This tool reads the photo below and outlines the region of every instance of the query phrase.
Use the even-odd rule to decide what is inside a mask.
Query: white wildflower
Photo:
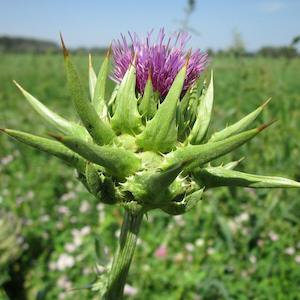
[[[68,254],[64,253],[60,255],[56,264],[56,268],[61,271],[65,270],[65,269],[73,267],[75,265],[75,261],[74,257]]]

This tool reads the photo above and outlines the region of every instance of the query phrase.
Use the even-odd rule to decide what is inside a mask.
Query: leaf
[[[77,112],[81,120],[89,133],[95,142],[100,145],[109,144],[115,138],[115,134],[109,124],[100,119],[96,111],[91,103],[86,96],[83,89],[78,73],[69,56],[69,54],[62,39],[62,43],[63,49],[68,82],[72,98]]]
[[[232,170],[221,167],[209,167],[202,169],[195,174],[194,175],[196,179],[201,179],[201,182],[208,187],[231,186],[235,186],[257,188],[300,188],[300,183],[293,180],[288,179],[280,177],[266,176],[250,174]]]
[[[138,111],[137,105],[137,101],[135,93],[136,79],[136,69],[133,63],[127,71],[120,85],[116,98],[116,109],[111,121],[112,126],[114,130],[118,133],[123,133],[134,134],[140,132],[141,124],[141,117]]]
[[[10,136],[24,143],[37,149],[55,156],[61,159],[70,165],[76,168],[79,172],[84,173],[85,171],[85,162],[82,158],[72,151],[71,151],[60,143],[56,141],[42,137],[34,135],[20,131],[8,129],[0,129],[4,132]]]
[[[233,161],[228,163],[223,166],[223,168],[231,170],[235,168],[243,159],[244,161],[244,157],[242,157],[242,158],[236,161]]]
[[[199,102],[200,97],[198,95],[198,83],[196,82],[193,86],[188,89],[185,94],[181,100],[178,104],[177,111],[177,115],[176,119],[178,127],[178,140],[182,142],[184,142],[190,131],[195,121],[195,120],[197,113],[197,109]]]
[[[177,215],[185,213],[189,211],[195,207],[200,201],[202,199],[203,189],[191,193],[190,195],[185,196],[183,200],[180,202],[171,202],[162,207],[162,210],[167,213],[173,215]]]
[[[97,78],[97,77],[92,64],[92,57],[90,53],[89,56],[89,85],[90,97],[92,101],[94,97],[94,92],[96,84]]]
[[[105,100],[105,96],[106,86],[109,68],[110,62],[111,47],[107,53],[103,61],[98,74],[93,96],[92,101],[92,103],[96,111],[102,119],[106,119],[107,117],[107,106]]]
[[[81,126],[75,123],[68,121],[49,109],[37,99],[34,97],[24,89],[15,81],[13,81],[20,91],[21,91],[25,98],[32,107],[45,121],[56,129],[60,131],[61,133],[73,135],[77,135],[83,138],[87,136],[87,133],[85,129]]]
[[[157,193],[162,191],[165,189],[167,189],[180,173],[182,171],[185,164],[183,163],[179,163],[164,170],[160,170],[151,175],[146,181],[146,184],[145,189],[151,193],[153,194],[157,194]]]
[[[143,119],[148,120],[152,119],[154,116],[157,110],[157,105],[159,100],[158,96],[155,96],[150,75],[146,83],[143,96],[141,102],[139,106],[139,111],[142,116]]]
[[[206,134],[210,124],[212,112],[214,95],[213,78],[213,72],[211,72],[211,78],[210,83],[205,94],[200,103],[199,106],[197,117],[190,134],[188,138],[188,142],[192,144],[200,144],[205,137]]]
[[[86,142],[84,140],[69,136],[63,136],[51,135],[56,139],[70,149],[83,157],[87,160],[103,167],[110,173],[114,176],[120,178],[124,178],[131,175],[139,169],[141,164],[140,159],[133,153],[121,148],[117,148],[112,146],[100,146]]]
[[[164,165],[167,167],[171,165],[185,161],[189,161],[185,170],[188,171],[198,167],[212,160],[222,156],[226,154],[239,147],[257,135],[257,134],[270,125],[271,124],[267,124],[255,129],[249,130],[226,139],[221,141],[212,143],[208,143],[201,145],[189,145],[185,147],[180,148],[166,156]]]
[[[239,121],[231,125],[220,131],[213,134],[209,141],[210,142],[214,142],[222,140],[235,134],[240,132],[244,129],[248,127],[258,116],[262,111],[263,109],[268,103],[271,99],[269,99],[259,107],[256,110],[249,114]]]
[[[89,163],[86,164],[86,169],[85,174],[87,183],[90,191],[102,202],[108,204],[113,204],[117,202],[115,195],[116,194],[114,185],[112,181],[109,176],[104,176],[101,169],[99,169],[99,167]]]
[[[148,150],[165,153],[173,149],[177,141],[176,111],[177,107],[177,103],[179,98],[182,91],[184,81],[186,73],[186,64],[179,72],[176,77],[166,97],[163,102],[159,107],[157,112],[153,118],[148,122],[147,122],[145,130],[137,137],[137,142],[138,146],[144,150]]]

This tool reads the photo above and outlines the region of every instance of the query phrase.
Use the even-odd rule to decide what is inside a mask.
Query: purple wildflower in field
[[[151,39],[153,31],[147,34],[146,39],[142,41],[136,33],[129,33],[130,41],[128,42],[123,34],[121,39],[113,42],[112,48],[115,66],[112,77],[117,83],[121,82],[126,72],[133,60],[133,57],[136,56],[136,74],[137,72],[136,88],[139,93],[143,94],[144,89],[148,78],[151,77],[154,91],[158,91],[162,99],[166,96],[178,72],[184,65],[186,61],[187,53],[185,49],[186,44],[190,38],[189,34],[184,32],[180,32],[175,35],[171,36],[166,39],[165,29],[161,29],[158,34],[156,42],[152,43]],[[183,93],[197,80],[207,65],[207,54],[202,52],[198,49],[190,53],[190,57],[183,89]]]

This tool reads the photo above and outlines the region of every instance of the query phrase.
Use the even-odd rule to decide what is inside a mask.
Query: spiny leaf
[[[88,135],[87,134],[86,129],[77,124],[69,121],[63,118],[49,109],[37,99],[34,97],[24,89],[15,81],[13,81],[16,86],[17,86],[24,96],[25,98],[28,102],[39,115],[49,124],[64,134],[77,135],[83,138]]]
[[[185,147],[177,149],[177,150],[167,155],[165,165],[167,167],[174,164],[179,163],[183,161],[190,161],[190,162],[185,169],[187,170],[191,170],[204,164],[212,160],[222,156],[228,153],[242,145],[254,137],[260,132],[268,126],[270,125],[268,124],[255,129],[249,130],[226,139],[221,141],[212,143],[208,143],[201,145],[189,145]]]
[[[111,121],[112,126],[114,130],[118,133],[123,133],[134,134],[140,132],[141,126],[141,117],[138,111],[137,105],[137,101],[135,93],[136,79],[136,69],[133,63],[127,71],[120,85],[116,99],[116,109]]]
[[[104,203],[109,204],[113,204],[117,202],[115,194],[116,194],[113,182],[109,176],[104,176],[102,172],[99,168],[99,166],[96,166],[91,163],[87,163],[86,165],[86,169],[85,173],[86,179],[89,189],[98,199]]]
[[[93,194],[97,196],[100,191],[100,186],[101,188],[102,181],[97,170],[92,163],[88,162],[86,165],[85,174],[86,180],[89,187],[89,189]]]
[[[61,159],[70,165],[76,168],[80,172],[84,173],[85,169],[85,162],[82,158],[72,151],[71,151],[60,143],[56,141],[42,137],[34,135],[20,131],[8,129],[0,129],[4,132],[10,136],[24,143],[37,149],[55,156]]]
[[[150,74],[146,84],[141,102],[139,106],[139,111],[142,116],[143,119],[148,120],[152,119],[155,114],[157,110],[157,104],[159,100],[157,96],[156,98],[153,89],[151,78]]]
[[[196,191],[189,195],[184,197],[184,199],[180,202],[171,202],[162,207],[162,210],[169,214],[174,215],[179,215],[187,212],[194,208],[199,202],[201,200],[203,192],[203,189],[199,189],[201,190]]]
[[[182,142],[184,142],[191,129],[192,125],[190,124],[194,124],[198,105],[199,101],[198,90],[198,85],[197,81],[194,85],[187,90],[184,96],[178,104],[177,111],[177,115],[176,119],[178,127],[178,140]]]
[[[89,88],[90,94],[90,98],[92,101],[94,97],[94,93],[97,80],[97,77],[92,64],[92,57],[90,53],[89,55]]]
[[[172,182],[173,182],[183,169],[185,165],[185,163],[183,162],[170,167],[167,169],[156,172],[152,175],[149,178],[146,182],[146,188],[147,190],[152,192],[153,193],[157,193],[163,190],[163,189],[167,189]]]
[[[110,47],[103,61],[98,74],[93,96],[92,100],[92,104],[94,105],[96,111],[102,119],[106,119],[107,117],[107,105],[105,101],[105,96],[106,86],[109,68],[110,58],[111,49]]]
[[[211,78],[210,83],[205,94],[200,103],[199,106],[197,117],[190,134],[188,138],[188,142],[192,144],[200,144],[205,137],[206,134],[211,120],[212,111],[214,95],[213,78],[213,72],[211,72]]]
[[[81,120],[93,139],[97,144],[102,145],[111,143],[115,136],[115,135],[109,124],[100,119],[96,111],[91,103],[88,99],[84,92],[78,73],[69,56],[68,50],[67,50],[61,37],[65,62],[66,69],[68,82],[72,98],[77,112]]]
[[[93,144],[85,142],[84,140],[69,136],[63,136],[51,135],[55,138],[60,142],[89,161],[99,165],[103,167],[110,173],[115,176],[119,178],[124,178],[132,174],[137,171],[140,167],[140,159],[133,153],[124,149],[118,148],[111,146],[100,146]]]
[[[244,157],[242,157],[242,158],[236,161],[233,161],[228,163],[223,166],[223,168],[230,170],[234,169],[240,162],[244,160]]]
[[[222,140],[235,134],[240,132],[244,129],[248,127],[258,116],[262,111],[263,109],[268,103],[271,99],[271,98],[264,103],[254,111],[249,114],[243,118],[239,121],[231,125],[220,131],[213,134],[209,141],[210,142],[214,142]]]
[[[166,97],[163,102],[159,107],[157,112],[153,118],[147,123],[145,129],[137,138],[137,143],[139,147],[145,150],[150,150],[158,152],[167,152],[174,148],[177,141],[176,111],[177,105],[178,100],[182,91],[184,81],[186,73],[187,63],[179,72],[176,77]]]
[[[280,177],[266,176],[250,174],[232,170],[221,167],[208,167],[198,171],[194,175],[197,180],[201,179],[201,182],[207,187],[232,186],[236,186],[258,188],[300,188],[300,183],[293,180],[288,179]]]

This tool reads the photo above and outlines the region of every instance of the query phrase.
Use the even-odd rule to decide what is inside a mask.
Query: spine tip
[[[189,64],[192,53],[192,48],[190,48],[186,56],[185,68],[186,67],[187,68]]]
[[[272,99],[272,97],[269,97],[261,106],[263,109]]]
[[[15,80],[13,80],[13,82],[16,86],[21,92],[24,92],[24,89],[19,85],[21,84],[17,84],[19,83]]]
[[[65,45],[62,34],[60,31],[60,35],[61,45],[63,49],[63,53],[65,59],[66,58],[69,56],[69,53]]]
[[[152,72],[151,65],[148,70],[148,76],[147,80],[150,81],[152,81]]]
[[[106,53],[106,58],[108,58],[108,60],[111,56],[112,52],[112,45],[111,43]]]
[[[50,133],[47,133],[49,136],[59,141],[63,141],[63,137],[57,134],[49,132]]]
[[[276,122],[278,121],[276,120],[272,120],[271,122],[264,124],[257,128],[257,131],[260,132],[267,128]]]
[[[92,57],[91,53],[89,53],[88,58],[89,64],[89,68],[93,67],[92,66]]]

